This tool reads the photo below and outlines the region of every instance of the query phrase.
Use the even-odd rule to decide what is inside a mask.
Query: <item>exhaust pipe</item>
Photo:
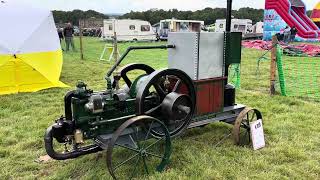
[[[71,102],[72,98],[77,96],[76,93],[76,91],[74,90],[69,92],[65,95],[64,99],[65,111],[65,116],[67,120],[72,120],[72,115]]]
[[[231,33],[232,16],[232,0],[227,0],[226,18],[226,29],[225,33]],[[225,77],[227,77],[227,79],[225,81],[225,85],[229,84],[228,83],[228,79],[229,71],[228,73],[229,69],[229,65],[226,65],[225,68]]]
[[[98,152],[103,150],[100,146],[93,144],[95,145],[91,145],[84,147],[82,147],[78,149],[71,152],[63,153],[58,153],[54,150],[53,145],[52,126],[50,126],[46,131],[44,138],[45,146],[46,151],[48,155],[52,158],[56,160],[62,160],[73,159],[78,157],[81,156]]]
[[[227,4],[226,15],[226,32],[231,32],[232,16],[232,0],[227,0]]]

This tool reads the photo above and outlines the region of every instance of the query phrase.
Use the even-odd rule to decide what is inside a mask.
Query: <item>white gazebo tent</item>
[[[0,0],[0,22],[1,26],[0,41],[0,94],[5,94],[23,92],[32,92],[48,88],[57,87],[66,87],[66,85],[59,81],[63,61],[62,58],[62,53],[53,17],[51,11],[33,7],[17,1],[4,1]]]

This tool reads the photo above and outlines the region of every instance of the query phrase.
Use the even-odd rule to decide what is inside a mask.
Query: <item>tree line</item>
[[[79,20],[82,19],[95,18],[100,19],[98,18],[104,19],[108,19],[109,17],[108,15],[92,10],[84,11],[80,10],[66,11],[60,11],[54,10],[53,13],[54,18],[56,23],[65,23],[70,22],[74,25],[79,25]]]
[[[176,9],[167,10],[159,9],[153,9],[141,12],[136,11],[132,11],[123,15],[117,18],[124,19],[139,19],[148,21],[152,24],[158,23],[161,20],[174,18],[178,19],[193,20],[203,20],[205,23],[207,25],[215,23],[216,19],[224,19],[226,16],[226,8],[206,8],[202,10],[192,11],[180,11]],[[74,25],[78,25],[79,19],[85,19],[94,17],[95,18],[108,19],[109,17],[108,15],[92,10],[85,11],[79,10],[74,10],[72,11],[53,11],[54,18],[56,23],[63,23],[70,22],[74,24]],[[241,8],[238,10],[233,10],[232,14],[234,18],[243,19],[251,19],[255,23],[263,20],[264,16],[264,9],[257,9],[251,8],[245,7],[247,8]],[[307,11],[308,15],[310,15],[312,11]]]
[[[202,10],[192,11],[180,11],[176,9],[169,10],[167,11],[160,9],[155,9],[142,12],[138,12],[132,11],[120,17],[121,18],[140,19],[148,21],[152,24],[154,24],[158,22],[163,19],[170,19],[172,18],[190,20],[203,20],[207,25],[215,23],[216,19],[224,19],[226,16],[226,9],[224,8],[206,8]],[[233,9],[232,14],[234,18],[243,19],[251,19],[254,23],[259,21],[263,21],[264,11],[263,9],[257,9],[251,8],[245,7],[247,8],[241,8],[238,10],[234,10]]]

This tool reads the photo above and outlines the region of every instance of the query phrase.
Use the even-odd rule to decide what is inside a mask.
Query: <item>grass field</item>
[[[320,106],[318,102],[301,98],[284,97],[278,96],[270,97],[268,93],[269,61],[261,62],[260,69],[261,75],[256,77],[256,60],[263,52],[249,49],[243,49],[243,54],[241,72],[241,89],[237,93],[237,102],[259,109],[263,113],[267,147],[258,151],[243,147],[234,146],[230,137],[218,147],[214,146],[231,130],[231,126],[221,123],[215,123],[205,127],[189,130],[182,136],[173,140],[173,153],[169,169],[163,173],[152,174],[148,179],[320,179],[320,125],[319,120]],[[64,65],[61,80],[71,86],[68,90],[56,88],[33,93],[28,93],[0,96],[0,179],[110,179],[106,166],[105,153],[89,155],[74,160],[62,161],[52,161],[45,163],[38,163],[34,161],[40,156],[45,155],[43,136],[46,128],[64,112],[63,101],[64,94],[74,86],[78,80],[84,80],[93,89],[97,90],[105,87],[104,76],[111,64],[98,60],[104,44],[95,39],[85,39],[85,60],[80,60],[79,52],[72,52],[64,53]],[[149,64],[155,68],[163,68],[167,66],[167,54],[165,50],[150,50],[148,51],[138,51],[131,54],[124,63],[141,62]],[[128,45],[143,45],[151,43],[127,43],[120,45],[122,53]]]

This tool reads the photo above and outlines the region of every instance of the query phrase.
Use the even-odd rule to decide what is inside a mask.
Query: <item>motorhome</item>
[[[201,32],[201,29],[204,25],[204,21],[190,20],[186,20],[170,19],[160,20],[160,27],[157,33],[158,33],[161,40],[166,40],[169,32]]]
[[[156,35],[156,34],[153,30],[151,24],[147,21],[140,20],[122,19],[107,19],[109,20],[104,20],[103,35],[102,37],[106,40],[113,40],[114,35],[116,32],[117,40],[120,41],[152,41],[157,40]]]
[[[242,32],[243,35],[249,33],[252,26],[252,20],[248,19],[232,19],[231,24],[231,31],[234,32]],[[225,32],[226,26],[226,20],[224,19],[217,19],[215,25],[215,32]]]

